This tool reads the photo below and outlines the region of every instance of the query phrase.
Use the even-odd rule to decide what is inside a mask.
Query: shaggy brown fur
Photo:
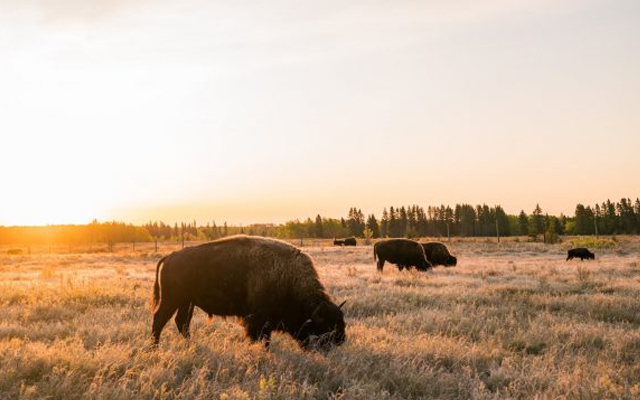
[[[334,245],[347,246],[355,246],[357,245],[356,238],[354,237],[348,237],[350,238],[340,239],[335,239],[335,237],[333,243]]]
[[[567,261],[574,258],[580,258],[582,262],[585,258],[588,259],[595,259],[595,254],[591,252],[586,248],[576,248],[568,250],[568,255],[566,261]]]
[[[424,249],[418,242],[408,239],[388,239],[375,243],[374,248],[374,260],[377,260],[377,270],[382,273],[385,261],[396,264],[400,270],[414,266],[419,270],[425,271],[432,267],[425,255]]]
[[[311,258],[299,249],[285,242],[272,239],[242,235],[227,238],[180,250],[165,257],[158,262],[153,296],[154,300],[153,335],[154,343],[158,343],[162,329],[177,310],[175,321],[182,336],[189,337],[189,326],[194,307],[200,308],[210,315],[229,316],[238,316],[242,318],[248,336],[253,340],[265,340],[265,345],[269,344],[271,332],[276,330],[289,333],[305,348],[312,344],[312,337],[321,337],[314,342],[324,347],[330,344],[340,345],[345,339],[345,326],[343,314],[339,306],[333,303],[319,280]]]
[[[457,258],[451,255],[446,245],[440,242],[428,242],[426,243],[421,243],[424,249],[427,258],[433,266],[439,265],[448,266],[453,266],[457,265]]]

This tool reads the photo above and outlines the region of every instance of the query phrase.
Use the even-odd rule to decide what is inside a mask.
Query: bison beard
[[[332,345],[341,345],[345,340],[345,326],[343,314],[339,306],[332,302],[319,280],[311,258],[294,246],[278,240],[247,236],[235,236],[180,250],[165,257],[158,262],[153,297],[154,312],[152,329],[154,344],[158,344],[161,332],[168,321],[177,310],[175,322],[180,332],[185,338],[189,338],[189,327],[194,307],[200,308],[210,315],[241,317],[248,337],[254,341],[263,340],[268,347],[272,331],[287,332],[297,340],[303,348],[327,348]]]

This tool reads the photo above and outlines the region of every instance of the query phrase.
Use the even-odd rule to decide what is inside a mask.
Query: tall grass
[[[376,273],[370,247],[345,248],[313,247],[305,248],[314,258],[323,281],[337,301],[346,299],[347,343],[327,354],[302,351],[292,338],[276,333],[270,351],[248,341],[235,318],[207,320],[203,312],[195,312],[192,341],[184,341],[172,323],[164,330],[159,349],[151,351],[149,300],[157,256],[146,250],[124,253],[0,255],[0,399],[11,399],[509,399],[640,399],[640,258],[636,251],[606,255],[590,262],[565,262],[564,247],[512,242],[498,244],[457,241],[450,246],[459,259],[457,268],[439,268],[427,273],[399,271],[387,263],[383,275]]]

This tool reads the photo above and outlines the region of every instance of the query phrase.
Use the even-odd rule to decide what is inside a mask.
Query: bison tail
[[[152,312],[153,310],[154,312],[159,303],[160,292],[159,279],[158,274],[159,276],[159,269],[161,265],[165,260],[167,256],[165,256],[158,261],[156,268],[156,273],[154,286],[153,291],[153,297],[151,303]]]
[[[373,248],[374,261],[377,261],[377,254],[375,246],[375,244]]]

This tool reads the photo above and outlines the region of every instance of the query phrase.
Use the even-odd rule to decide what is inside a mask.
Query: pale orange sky
[[[379,216],[388,205],[501,204],[509,213],[530,212],[538,202],[545,212],[573,214],[575,205],[640,196],[640,2],[635,0],[411,1],[258,1],[80,0],[0,0],[0,169],[2,173],[0,225],[86,223],[92,219],[134,222],[194,220],[236,223],[277,222],[310,216],[344,216],[352,205]]]

